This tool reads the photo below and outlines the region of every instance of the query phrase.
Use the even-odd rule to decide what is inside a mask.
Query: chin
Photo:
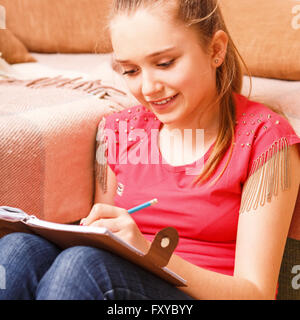
[[[173,114],[170,112],[163,114],[155,112],[153,110],[151,111],[155,114],[159,121],[166,125],[171,125],[176,123],[177,121],[178,123],[178,117]]]

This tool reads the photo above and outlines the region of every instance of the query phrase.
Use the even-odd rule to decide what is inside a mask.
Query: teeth
[[[175,97],[171,97],[171,98],[166,99],[159,102],[152,102],[155,104],[160,105],[165,104],[173,99]]]

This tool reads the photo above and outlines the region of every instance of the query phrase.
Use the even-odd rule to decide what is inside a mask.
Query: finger
[[[81,224],[87,226],[85,225],[89,225],[95,221],[104,218],[115,218],[127,212],[126,211],[126,210],[110,205],[106,204],[98,203],[93,206],[93,207],[90,213],[86,218],[81,220]]]
[[[88,226],[97,227],[102,227],[106,228],[112,232],[115,233],[120,231],[121,229],[120,222],[119,224],[118,218],[115,218],[111,219],[103,219],[95,221]]]
[[[88,225],[89,225],[95,221],[101,219],[104,214],[104,213],[106,210],[105,206],[103,204],[97,203],[98,204],[94,204],[88,216],[85,218],[81,220],[81,225],[87,226]]]

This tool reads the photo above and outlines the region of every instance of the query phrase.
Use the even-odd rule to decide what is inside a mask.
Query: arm
[[[249,212],[240,214],[238,227],[236,248],[235,271],[233,276],[229,276],[210,271],[196,266],[173,254],[167,267],[186,279],[188,286],[180,289],[196,299],[209,299],[213,300],[222,299],[274,299],[281,262],[291,219],[299,188],[300,174],[298,169],[300,162],[297,146],[293,146],[289,148],[290,154],[290,168],[291,184],[288,190],[284,191],[279,190],[278,196],[274,198],[263,206]],[[105,226],[112,229],[126,241],[146,252],[150,245],[141,234],[130,215],[123,209],[104,205],[100,205],[88,218],[87,224],[91,224],[99,226]]]
[[[114,205],[114,198],[116,193],[117,187],[117,180],[115,175],[111,168],[107,165],[107,191],[104,193],[101,188],[96,178],[95,185],[95,189],[94,204],[99,203],[103,203],[111,205]]]
[[[136,223],[128,213],[126,209],[120,208],[114,206],[114,199],[117,188],[117,180],[115,174],[108,165],[107,170],[107,191],[104,193],[101,188],[97,180],[96,179],[95,190],[94,205],[91,211],[87,217],[81,220],[81,224],[99,227],[105,227],[107,228],[128,243],[134,246],[143,252],[146,253],[150,247],[150,242],[145,238],[137,227]]]
[[[290,167],[291,185],[289,189],[283,192],[279,191],[278,196],[264,206],[246,213],[240,214],[238,228],[236,249],[235,270],[233,277],[215,273],[192,265],[184,261],[180,258],[174,255],[171,259],[168,267],[177,272],[187,280],[189,287],[181,289],[197,299],[274,299],[281,262],[291,219],[295,204],[299,188],[300,175],[299,171],[300,159],[296,145],[290,148]]]
[[[95,211],[96,207],[96,205],[101,203],[109,205],[114,206],[114,198],[116,193],[117,187],[117,181],[116,177],[114,173],[108,165],[107,168],[107,190],[104,194],[97,178],[95,180],[95,187],[94,204],[92,209],[89,214],[86,218],[81,219],[80,224],[83,225],[87,224],[90,218],[91,218],[91,214]]]

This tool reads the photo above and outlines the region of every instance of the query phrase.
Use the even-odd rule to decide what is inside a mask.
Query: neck
[[[191,130],[194,137],[196,134],[198,128],[204,130],[204,134],[205,140],[209,141],[209,140],[213,139],[217,136],[219,128],[220,109],[219,104],[215,104],[208,108],[202,109],[202,111],[196,110],[188,115],[181,121],[176,123],[164,124],[162,127],[162,132],[170,132],[175,129],[180,130],[182,135],[184,134],[184,130],[187,129]]]
[[[164,124],[160,131],[159,145],[164,158],[171,164],[176,165],[188,164],[202,158],[209,148],[215,141],[218,133],[219,123],[219,105],[215,105],[210,108],[206,108],[204,113],[191,114],[185,118],[185,120],[177,124],[173,123],[171,124]],[[186,129],[189,129],[187,134]]]

